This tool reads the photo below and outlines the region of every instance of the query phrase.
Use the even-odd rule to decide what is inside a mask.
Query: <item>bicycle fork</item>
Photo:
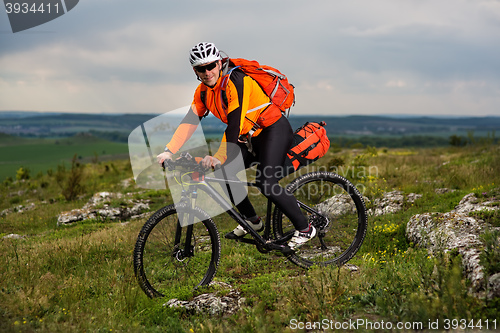
[[[194,214],[187,214],[187,227],[182,229],[182,225],[181,221],[184,221],[184,216],[187,212],[178,211],[178,219],[176,229],[175,237],[174,250],[172,255],[176,260],[180,261],[184,261],[186,258],[194,256],[194,245],[192,245],[193,230],[194,218]],[[188,211],[193,211],[195,206],[197,195],[196,188],[190,188],[189,193],[183,191],[182,196],[184,198],[183,200],[189,203],[189,207]],[[182,244],[180,244],[182,236],[183,229],[185,229],[186,234],[184,248],[181,248]]]

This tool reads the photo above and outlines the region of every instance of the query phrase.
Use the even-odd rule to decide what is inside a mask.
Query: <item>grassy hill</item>
[[[500,129],[500,117],[407,117],[367,116],[363,115],[355,116],[319,115],[300,115],[294,114],[293,109],[289,118],[293,129],[297,128],[307,121],[326,121],[328,133],[333,136],[376,136],[420,135],[448,137],[453,134],[466,136],[469,131],[474,131],[476,136],[483,136]],[[77,133],[93,130],[97,132],[118,132],[126,135],[121,136],[122,142],[126,142],[126,138],[131,131],[142,124],[160,115],[150,114],[71,114],[67,113],[55,114],[47,114],[17,113],[18,117],[14,117],[9,113],[0,113],[1,124],[0,132],[17,135],[53,137],[58,136],[69,136]],[[203,120],[204,131],[208,134],[220,134],[225,126],[212,115]],[[172,116],[172,123],[176,126],[183,116]]]
[[[56,114],[51,113],[47,114],[40,113],[35,115],[28,114],[24,117],[22,112],[19,117],[4,117],[0,111],[0,117],[2,124],[0,127],[0,132],[16,135],[38,137],[52,137],[71,136],[81,132],[86,132],[92,130],[100,132],[123,132],[129,134],[133,129],[147,121],[157,116],[149,114],[77,114],[66,113]]]
[[[373,322],[409,323],[422,322],[425,329],[430,322],[440,321],[442,330],[445,319],[464,319],[477,325],[481,319],[484,331],[486,320],[498,330],[499,298],[488,301],[468,295],[468,282],[463,275],[456,252],[434,257],[407,241],[405,234],[406,224],[410,217],[418,213],[450,211],[467,193],[498,193],[500,181],[500,146],[496,144],[477,144],[464,147],[401,149],[332,150],[318,162],[319,167],[335,167],[348,177],[371,202],[392,190],[422,194],[422,198],[412,204],[407,203],[401,212],[369,218],[367,236],[359,252],[350,262],[358,267],[357,271],[334,267],[304,270],[292,264],[277,253],[263,254],[250,245],[222,239],[222,255],[216,281],[228,283],[238,290],[245,299],[242,309],[233,314],[223,316],[190,314],[185,311],[164,306],[166,299],[150,300],[138,287],[132,268],[132,253],[136,238],[147,217],[130,221],[97,219],[68,226],[56,226],[59,212],[82,207],[96,191],[121,192],[135,198],[149,199],[152,211],[172,201],[167,192],[146,190],[120,184],[122,180],[133,176],[128,160],[101,161],[80,166],[82,191],[75,201],[67,201],[61,194],[60,180],[65,178],[64,174],[45,174],[18,182],[3,182],[0,188],[0,211],[33,204],[31,208],[21,213],[13,211],[4,214],[0,220],[0,331],[47,332],[295,332],[292,323],[329,321],[343,323],[360,320]],[[221,235],[233,229],[236,224],[224,215],[215,219]],[[252,196],[260,215],[265,206],[262,196]],[[435,193],[439,187],[456,190],[441,194]],[[56,147],[82,147],[75,144],[51,144]],[[494,260],[500,251],[494,250],[490,257],[480,260]],[[18,234],[21,238],[1,238],[9,234]],[[493,219],[494,226],[500,227],[500,221]]]
[[[107,141],[88,134],[80,134],[70,137],[54,139],[26,138],[1,134],[0,137],[0,180],[4,180],[7,176],[15,178],[17,170],[21,167],[29,169],[32,175],[36,175],[40,172],[45,172],[50,169],[55,170],[58,165],[64,164],[69,165],[75,154],[80,162],[88,162],[92,159],[104,159],[115,158],[120,155],[123,159],[128,153],[128,144]]]

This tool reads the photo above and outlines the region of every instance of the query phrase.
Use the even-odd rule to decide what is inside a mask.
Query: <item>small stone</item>
[[[352,272],[355,272],[359,270],[359,267],[355,265],[347,263],[342,266],[343,267],[347,269]]]
[[[435,188],[435,193],[439,194],[443,194],[457,191],[455,189],[443,188],[437,188],[436,190]]]
[[[496,298],[500,297],[500,273],[497,273],[489,277],[488,282],[488,291],[487,298],[490,299]]]
[[[26,236],[22,236],[17,234],[11,234],[4,236],[1,238],[6,239],[22,239]]]
[[[181,301],[177,299],[172,299],[162,305],[172,308],[183,308],[192,313],[203,313],[211,315],[227,315],[235,313],[242,305],[245,301],[245,299],[241,297],[240,293],[227,284],[220,282],[212,282],[211,286],[218,286],[230,291],[223,296],[218,296],[219,292],[207,293],[194,297],[192,301]]]
[[[405,199],[404,193],[401,191],[392,191],[390,192],[384,193],[383,197],[375,199],[373,203],[374,208],[369,209],[367,213],[373,216],[379,216],[387,214],[393,214],[398,212],[402,210]],[[406,196],[406,201],[412,203],[423,196],[420,194],[411,193]]]

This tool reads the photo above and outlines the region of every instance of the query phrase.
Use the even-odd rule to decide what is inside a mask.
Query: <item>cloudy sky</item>
[[[448,115],[471,116],[500,115],[500,1],[496,0],[261,0],[244,1],[230,0],[203,1],[129,0],[81,0],[73,10],[55,20],[23,32],[12,33],[6,12],[0,12],[0,110],[17,110],[104,113],[163,113],[188,105],[191,101],[197,82],[188,61],[189,48],[201,41],[212,41],[230,56],[254,59],[280,69],[296,87],[296,114],[329,114],[333,115],[372,114]]]

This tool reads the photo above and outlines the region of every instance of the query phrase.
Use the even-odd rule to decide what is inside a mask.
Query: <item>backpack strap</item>
[[[233,67],[229,68],[228,66],[224,69],[223,69],[221,74],[223,78],[221,84],[221,99],[223,107],[227,110],[228,105],[228,101],[226,92],[226,88],[229,82],[231,73],[236,69],[240,67],[240,66]],[[226,63],[229,64],[229,61]]]
[[[245,134],[241,134],[238,138],[238,142],[243,143],[247,146],[248,151],[253,155],[256,156],[256,154],[253,148],[251,140],[253,135],[257,130],[261,128],[259,125],[247,117],[244,117],[248,120],[253,123],[253,125],[249,132]]]
[[[203,88],[203,86],[200,92],[200,98],[206,109],[206,110],[202,118],[204,118],[208,116],[210,112],[207,107],[206,104],[206,88]]]
[[[227,74],[229,70],[230,64],[232,64],[229,58],[229,57],[222,59],[222,67],[221,71],[222,71],[221,75],[223,76]],[[233,66],[234,68],[234,63]]]

